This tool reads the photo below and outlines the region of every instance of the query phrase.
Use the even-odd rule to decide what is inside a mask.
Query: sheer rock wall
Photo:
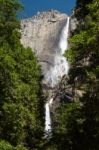
[[[44,74],[49,70],[52,65],[53,67],[54,61],[54,59],[57,52],[57,50],[59,50],[58,46],[60,38],[60,35],[63,28],[66,23],[67,19],[67,15],[54,10],[51,10],[47,12],[42,12],[37,14],[37,15],[32,17],[32,18],[27,19],[23,19],[21,22],[21,43],[25,46],[23,47],[28,47],[32,48],[33,52],[34,50],[41,65],[43,75]]]

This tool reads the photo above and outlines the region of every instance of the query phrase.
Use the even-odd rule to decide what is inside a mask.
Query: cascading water
[[[54,64],[50,69],[45,75],[45,80],[48,84],[49,85],[52,87],[56,87],[54,86],[57,85],[62,77],[62,76],[66,74],[66,75],[68,74],[69,66],[68,62],[64,56],[63,55],[65,51],[65,49],[66,51],[68,47],[68,43],[69,29],[69,18],[68,16],[66,24],[63,29],[61,34],[59,43],[58,47],[56,51],[54,62]]]
[[[59,48],[62,50],[60,51],[62,55],[63,55],[66,50],[67,50],[68,46],[68,42],[69,30],[69,22],[70,18],[68,16],[66,26],[64,27],[62,31],[60,40],[59,44]]]
[[[60,39],[59,46],[56,52],[55,58],[54,65],[45,76],[45,80],[48,82],[51,87],[55,87],[59,82],[59,80],[63,77],[61,76],[66,75],[68,74],[69,66],[69,65],[66,59],[63,55],[65,51],[65,49],[66,51],[68,47],[68,43],[69,29],[69,18],[68,16],[66,24],[63,29],[61,34]],[[50,111],[50,107],[53,102],[53,98],[51,98],[45,105],[45,133],[47,134],[51,132],[51,120]]]
[[[45,120],[45,131],[47,134],[51,132],[51,122],[50,111],[50,107],[53,101],[53,98],[51,98],[50,101],[48,101],[45,105],[45,117],[46,115]]]

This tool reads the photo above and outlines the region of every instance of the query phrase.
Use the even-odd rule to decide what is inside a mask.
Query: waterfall
[[[64,56],[63,55],[65,51],[65,49],[66,51],[68,47],[68,43],[69,29],[69,18],[68,16],[66,24],[63,29],[61,33],[60,38],[59,44],[57,49],[56,52],[54,60],[54,64],[50,69],[45,75],[45,80],[48,84],[49,85],[52,87],[55,87],[59,82],[62,77],[63,76],[68,74],[69,66],[68,62]]]
[[[63,55],[66,50],[67,50],[68,46],[68,42],[69,30],[69,22],[70,18],[68,16],[67,21],[67,22],[65,26],[62,31],[59,44],[59,48],[61,49],[61,54]]]
[[[56,52],[54,66],[52,67],[51,68],[48,73],[47,73],[45,77],[46,81],[48,81],[48,82],[51,87],[55,87],[55,85],[57,85],[62,77],[62,76],[66,74],[66,75],[68,74],[69,66],[69,65],[66,59],[63,55],[65,51],[65,49],[66,51],[68,47],[68,43],[69,29],[69,18],[68,16],[66,24],[63,29],[61,34],[59,43],[58,48]],[[51,121],[50,108],[53,102],[53,98],[51,98],[45,105],[45,132],[46,134],[51,133]]]
[[[51,131],[51,122],[50,111],[50,107],[53,101],[53,98],[51,98],[50,101],[48,101],[45,105],[45,131],[48,135]]]

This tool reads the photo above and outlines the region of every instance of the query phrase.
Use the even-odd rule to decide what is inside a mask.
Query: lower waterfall
[[[46,134],[52,133],[51,132],[51,118],[50,111],[50,107],[53,101],[53,98],[51,98],[50,101],[48,101],[45,105],[45,130]]]
[[[66,49],[67,51],[68,45],[69,29],[69,16],[67,19],[66,25],[64,27],[60,36],[59,46],[57,51],[56,52],[55,60],[54,62],[54,66],[52,67],[51,68],[47,74],[46,74],[45,78],[48,82],[49,84],[52,88],[56,86],[59,82],[63,75],[67,75],[68,74],[69,66],[69,65],[66,59],[63,55],[65,51]],[[47,103],[46,101],[45,108],[45,133],[46,137],[50,132],[51,134],[52,129],[51,124],[51,119],[50,108],[53,102],[53,98],[51,98]]]

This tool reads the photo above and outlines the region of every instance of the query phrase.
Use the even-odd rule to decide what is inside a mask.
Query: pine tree
[[[0,0],[0,137],[1,139],[6,141],[10,144],[15,147],[19,145],[23,145],[31,148],[32,149],[37,146],[43,131],[43,100],[42,95],[41,78],[41,74],[40,67],[38,64],[37,59],[35,55],[31,50],[30,48],[25,49],[21,44],[20,41],[20,32],[19,34],[20,25],[19,21],[17,19],[17,13],[21,7],[18,1],[16,0]]]
[[[53,141],[54,141],[53,145],[55,144],[58,150],[92,150],[98,150],[99,148],[99,143],[98,145],[99,139],[99,91],[99,43],[99,4],[98,0],[92,0],[88,1],[78,0],[77,5],[75,9],[74,14],[78,21],[78,25],[77,28],[73,33],[70,40],[71,46],[66,52],[66,58],[67,56],[71,64],[71,68],[69,74],[70,79],[69,82],[73,87],[74,85],[75,90],[79,90],[84,91],[84,92],[83,96],[78,98],[74,97],[74,102],[69,104],[62,104],[62,105],[56,113],[58,113],[58,118],[56,118],[56,120],[58,119],[58,126],[54,128]]]
[[[71,60],[72,68],[70,72],[70,75],[72,82],[75,82],[75,88],[82,89],[85,93],[82,98],[78,99],[81,103],[79,114],[75,119],[76,121],[80,119],[81,120],[81,127],[80,129],[78,128],[78,137],[76,140],[72,140],[72,144],[73,149],[92,150],[94,149],[97,150],[99,149],[98,143],[99,135],[99,93],[98,95],[99,87],[99,43],[99,14],[99,4],[98,0],[95,0],[91,1],[86,1],[84,4],[84,1],[78,1],[78,5],[77,8],[78,9],[82,10],[80,15],[80,11],[75,10],[75,17],[76,15],[79,22],[81,18],[83,21],[78,25],[79,27],[74,33],[70,41],[72,46],[71,47],[68,51],[69,60]],[[72,132],[76,130],[73,128],[74,124],[72,122],[71,131],[72,131],[71,135],[73,136]],[[82,132],[80,134],[79,132],[80,130]],[[80,118],[78,117],[80,114]],[[76,83],[75,81],[76,78]],[[78,124],[79,126],[79,121]]]

